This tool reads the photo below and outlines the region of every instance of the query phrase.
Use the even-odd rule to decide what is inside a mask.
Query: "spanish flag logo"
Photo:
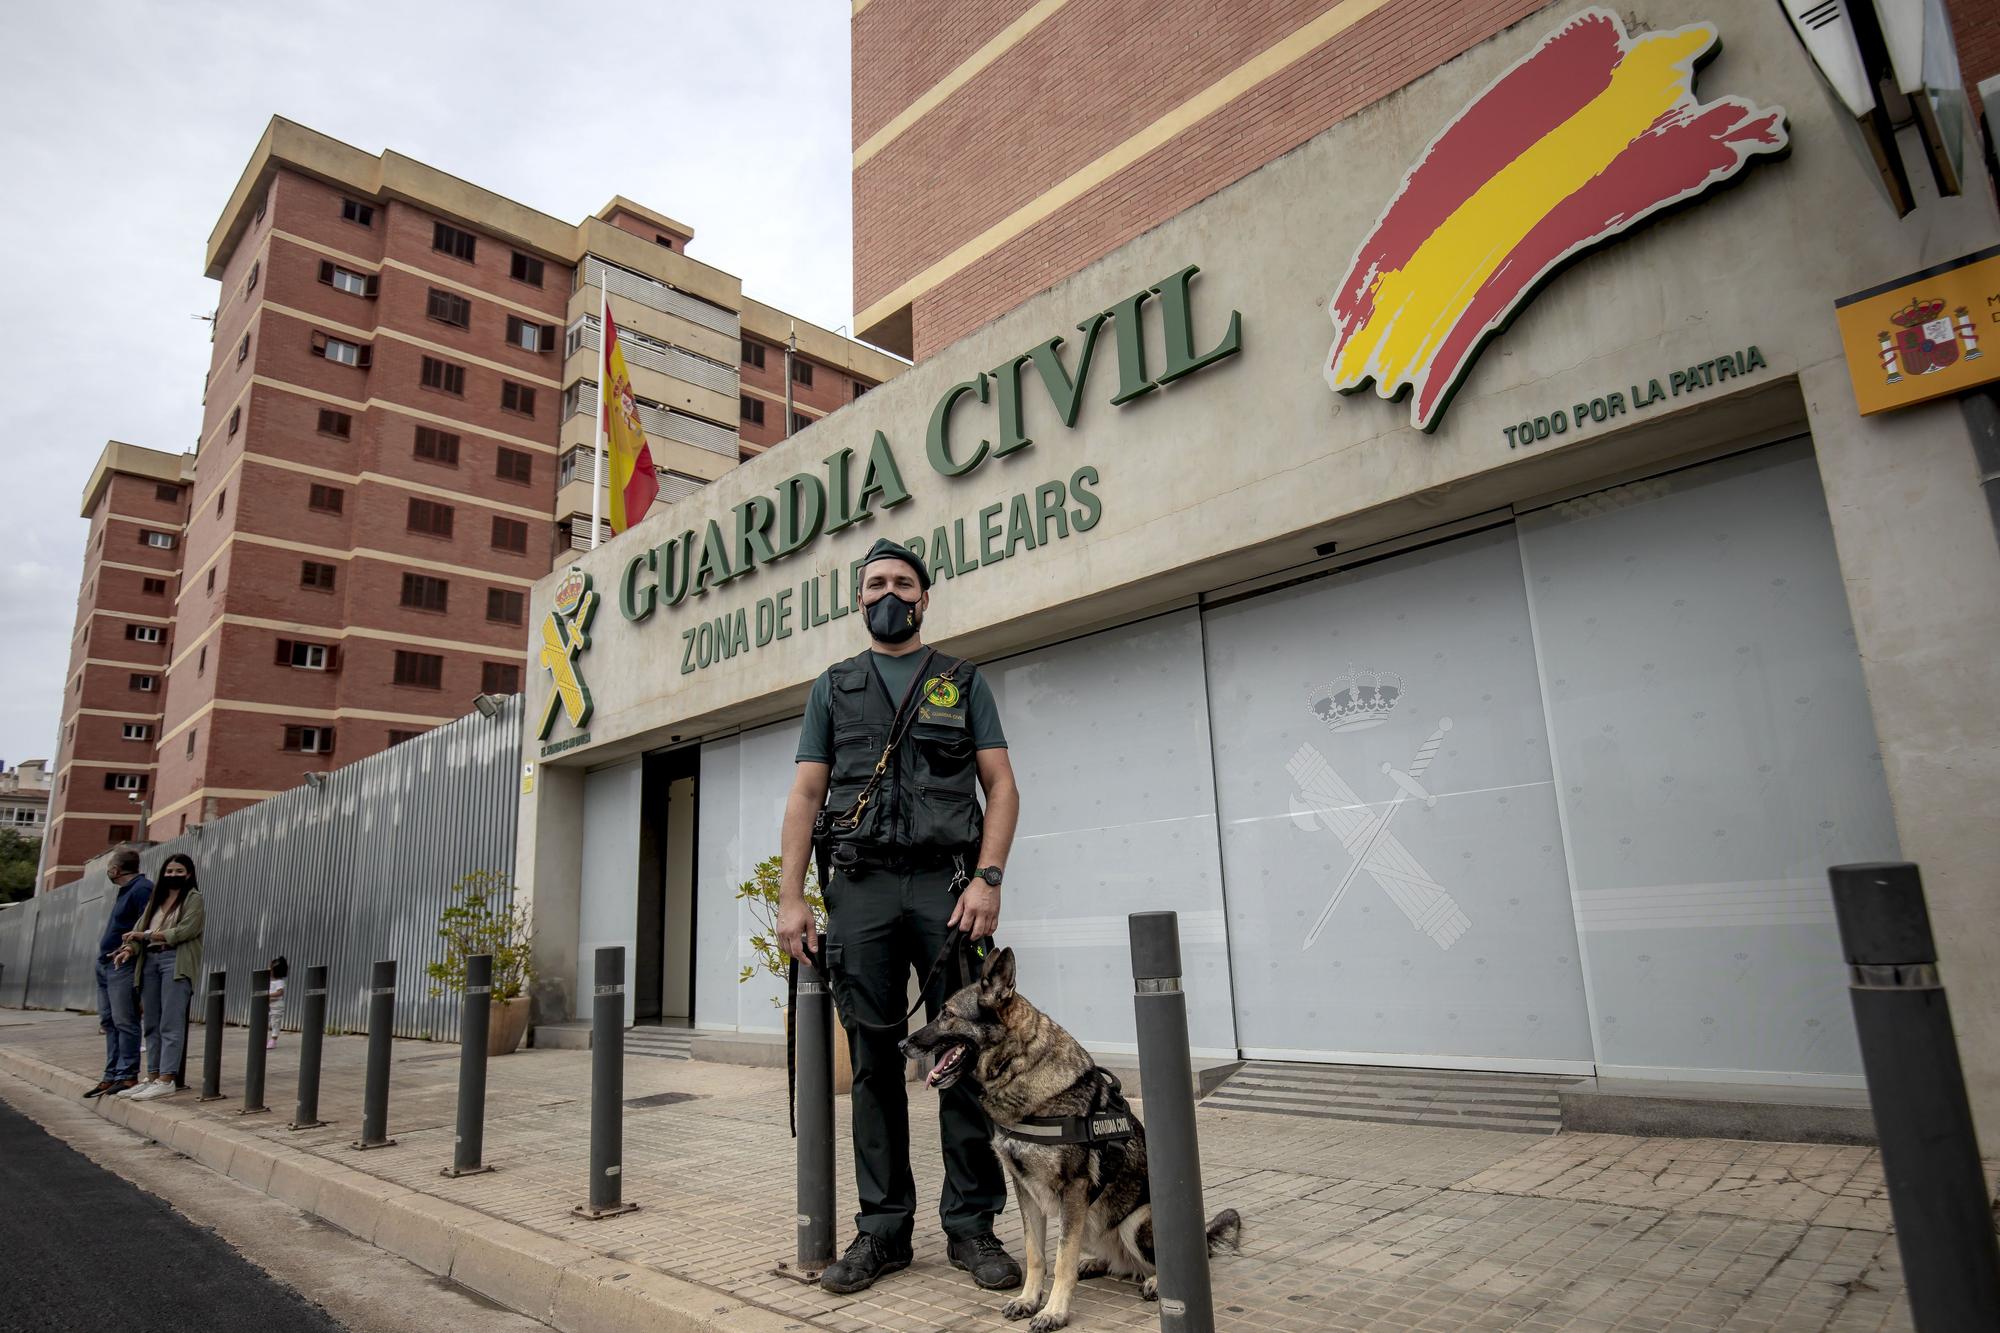
[[[1336,332],[1324,373],[1333,390],[1353,393],[1373,383],[1383,399],[1412,394],[1411,424],[1431,431],[1484,342],[1499,332],[1539,286],[1574,256],[1733,177],[1758,155],[1783,153],[1788,144],[1783,111],[1729,96],[1703,103],[1694,96],[1695,71],[1720,48],[1717,30],[1707,23],[1629,37],[1616,14],[1592,8],[1574,17],[1477,95],[1429,145],[1356,253],[1329,306]]]

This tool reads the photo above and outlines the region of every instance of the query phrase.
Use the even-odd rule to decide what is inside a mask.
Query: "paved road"
[[[338,1333],[341,1326],[293,1291],[272,1280],[212,1232],[191,1223],[158,1198],[94,1164],[6,1104],[0,1103],[0,1262],[7,1276],[0,1283],[0,1331],[11,1333],[67,1333],[71,1330],[111,1329],[184,1333],[192,1329],[231,1333]]]

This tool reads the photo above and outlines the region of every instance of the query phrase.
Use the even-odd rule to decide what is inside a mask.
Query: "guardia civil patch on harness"
[[[932,705],[939,708],[955,708],[962,697],[960,688],[952,681],[940,676],[934,676],[925,681],[923,689],[924,698]]]

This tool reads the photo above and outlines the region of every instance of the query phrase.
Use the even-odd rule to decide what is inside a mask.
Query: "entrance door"
[[[1506,525],[1210,610],[1204,616],[1222,853],[1239,1040],[1253,1057],[1553,1072],[1590,1072],[1591,1041],[1520,558],[1513,528]]]
[[[638,910],[633,982],[635,1022],[689,1026],[693,1015],[693,984],[698,750],[691,748],[645,758],[639,862]]]

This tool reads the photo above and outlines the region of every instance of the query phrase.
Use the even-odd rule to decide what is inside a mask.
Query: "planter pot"
[[[519,1047],[529,1024],[531,1000],[523,996],[509,1000],[493,1002],[491,1006],[487,1047],[488,1058],[512,1053]]]

